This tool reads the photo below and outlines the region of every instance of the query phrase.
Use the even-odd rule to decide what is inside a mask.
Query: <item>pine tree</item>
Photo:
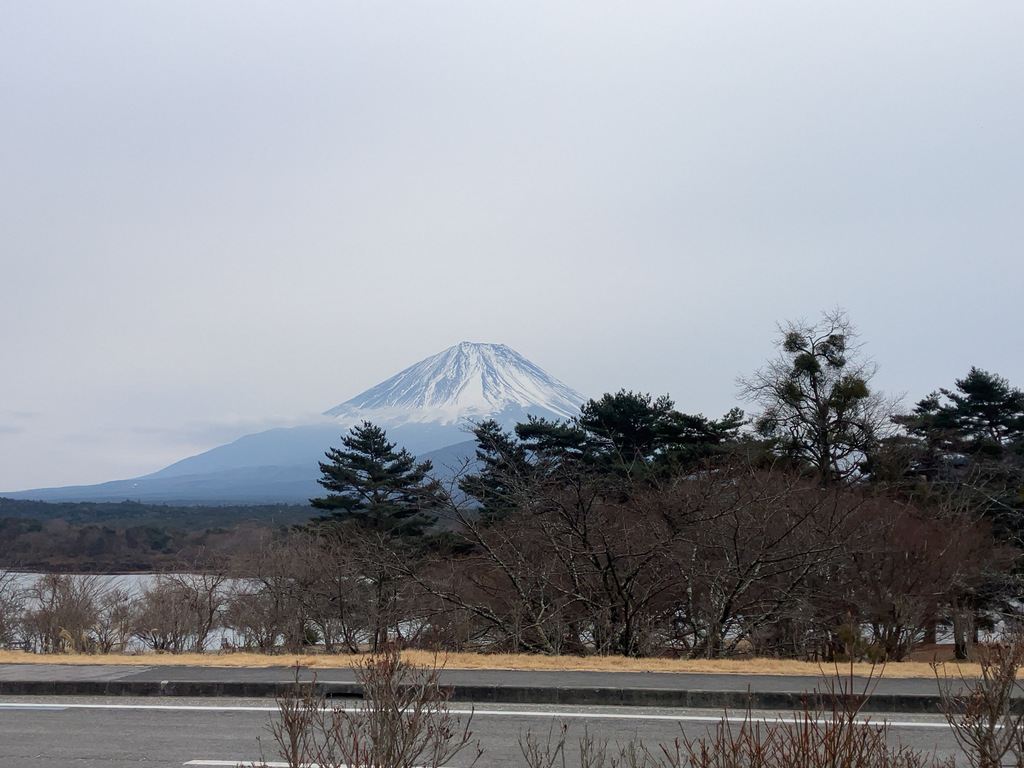
[[[522,443],[491,418],[476,425],[473,430],[477,442],[476,457],[479,467],[477,472],[464,476],[459,483],[459,490],[478,501],[481,514],[486,521],[498,520],[517,506],[521,498],[523,488],[528,487],[535,470]]]
[[[944,389],[939,391],[951,401],[951,405],[939,406],[937,416],[954,428],[970,452],[1000,457],[1007,448],[1020,447],[1024,437],[1024,391],[1011,387],[1007,379],[972,366],[967,376],[955,381],[956,391]]]
[[[624,390],[585,402],[578,417],[560,422],[531,416],[516,426],[512,434],[490,419],[475,426],[478,470],[460,479],[460,490],[480,503],[480,511],[485,520],[497,520],[535,496],[540,485],[564,486],[582,483],[601,484],[607,493],[624,499],[635,485],[655,481],[692,468],[735,443],[744,420],[742,410],[733,409],[719,420],[676,412],[668,395],[658,397]]]
[[[406,449],[396,450],[397,445],[387,439],[385,430],[365,420],[362,425],[354,427],[342,439],[343,448],[332,448],[325,453],[328,460],[319,464],[323,476],[317,481],[331,493],[323,497],[310,499],[311,506],[331,512],[320,521],[351,521],[365,528],[390,536],[419,536],[435,519],[428,513],[438,506],[438,487],[427,477],[432,468],[430,461],[418,463]]]
[[[955,493],[967,500],[971,507],[988,515],[995,521],[998,534],[1011,537],[1024,547],[1024,392],[1011,386],[1003,377],[972,367],[967,376],[955,381],[955,389],[942,388],[918,402],[911,413],[894,419],[908,431],[912,452],[909,462],[909,473],[929,479],[935,488],[945,493]]]
[[[744,422],[743,411],[734,408],[718,420],[711,420],[700,414],[686,414],[675,410],[673,401],[667,394],[654,398],[648,393],[635,393],[624,389],[614,394],[606,393],[599,399],[592,399],[583,405],[575,423],[586,435],[607,468],[639,478],[661,469],[680,470],[708,457],[720,447],[735,441]]]

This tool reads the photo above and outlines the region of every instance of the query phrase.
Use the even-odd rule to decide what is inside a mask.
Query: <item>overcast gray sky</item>
[[[589,397],[620,388],[671,394],[682,411],[719,415],[737,403],[735,379],[772,357],[775,322],[845,306],[880,369],[876,385],[914,401],[978,365],[1024,387],[1024,44],[1024,3],[1018,2],[481,2],[61,2],[0,0],[0,490],[98,482],[140,475],[244,434],[325,410],[429,355],[464,340],[505,343]]]

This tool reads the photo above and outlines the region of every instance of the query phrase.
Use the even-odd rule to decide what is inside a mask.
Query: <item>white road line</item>
[[[520,717],[524,718],[644,721],[719,722],[725,717],[732,722],[742,721],[745,715],[742,711],[711,715],[663,714],[635,712],[602,712],[468,709],[453,709],[448,710],[453,715],[483,717]],[[277,706],[207,705],[135,704],[94,704],[74,703],[47,705],[39,705],[11,702],[0,702],[0,710],[29,709],[48,709],[56,711],[69,709],[233,712],[278,712]],[[894,728],[948,728],[946,721],[901,721],[885,720],[885,724]],[[756,721],[794,720],[794,716],[759,713],[752,718]],[[882,725],[883,718],[872,714],[869,724]],[[347,711],[358,711],[358,704],[335,707]]]
[[[222,767],[235,768],[243,767],[247,765],[254,765],[260,768],[288,768],[289,764],[284,762],[263,762],[241,761],[207,760],[191,760],[182,765],[189,766],[207,766],[213,768],[218,768]],[[319,768],[318,764],[305,764],[304,768]],[[340,764],[331,768],[348,768],[344,764]]]
[[[193,760],[182,764],[186,766],[208,766],[212,768],[218,768],[223,767],[236,768],[243,767],[247,765],[254,765],[260,768],[288,768],[289,763],[281,762],[264,762],[242,761],[206,760]],[[319,768],[318,764],[305,764],[304,768]],[[344,764],[340,764],[331,768],[348,768]]]

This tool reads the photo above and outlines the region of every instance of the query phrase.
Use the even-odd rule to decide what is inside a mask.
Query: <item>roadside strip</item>
[[[454,685],[450,687],[452,701],[480,704],[536,704],[584,706],[658,707],[690,709],[717,709],[801,710],[807,707],[815,707],[828,698],[811,692],[763,691],[724,691],[607,687],[488,685]],[[0,680],[0,696],[82,696],[203,698],[208,697],[251,698],[270,698],[287,695],[295,690],[295,682],[217,681],[36,680],[32,681]],[[873,712],[939,713],[940,700],[938,695],[918,694],[876,694],[868,698],[862,710]],[[331,699],[361,699],[361,688],[357,683],[319,681],[314,684],[318,692]]]

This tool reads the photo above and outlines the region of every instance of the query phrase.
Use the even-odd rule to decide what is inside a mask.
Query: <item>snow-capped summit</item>
[[[415,423],[457,424],[469,419],[516,417],[527,412],[562,419],[576,415],[584,398],[506,345],[463,342],[438,354],[428,357],[378,385],[329,410],[324,414],[345,423],[355,423],[363,419],[393,426]]]

